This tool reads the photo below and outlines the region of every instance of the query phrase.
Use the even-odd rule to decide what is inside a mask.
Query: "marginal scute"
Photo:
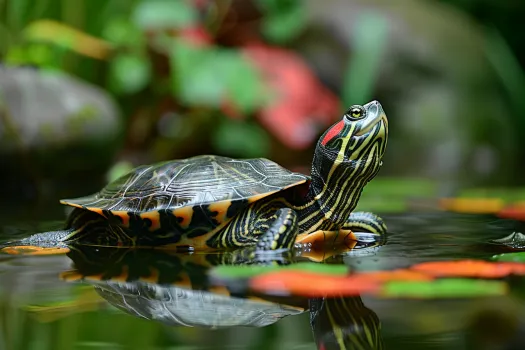
[[[220,201],[222,202],[212,203],[208,206],[208,209],[213,217],[217,222],[219,224],[224,222],[229,218],[227,215],[228,209],[231,205],[231,201]]]
[[[188,228],[191,222],[193,215],[193,208],[191,207],[184,207],[182,208],[176,209],[172,211],[172,215],[178,219],[178,224],[181,228],[185,229]]]
[[[140,214],[141,219],[145,220],[147,219],[151,221],[151,226],[149,227],[149,231],[155,231],[159,229],[161,225],[160,218],[160,213],[157,211],[150,211],[152,212],[148,212]]]
[[[121,220],[121,225],[125,227],[129,227],[129,223],[130,217],[127,211],[113,211],[110,213],[120,218]]]
[[[87,207],[86,209],[90,211],[94,212],[102,216],[105,216],[103,212],[103,209],[95,207]]]

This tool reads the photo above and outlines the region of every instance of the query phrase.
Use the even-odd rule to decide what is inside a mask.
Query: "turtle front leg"
[[[274,214],[266,218],[262,217],[253,217],[252,219],[255,224],[250,231],[256,238],[255,243],[233,251],[229,257],[233,261],[235,265],[286,265],[292,262],[293,257],[292,250],[294,246],[298,232],[297,215],[295,211],[289,208],[281,208],[276,210]],[[271,223],[268,226],[267,222]]]
[[[262,253],[272,251],[291,250],[293,247],[298,233],[297,220],[297,215],[295,211],[289,208],[281,208],[276,211],[276,213],[271,217],[272,223],[268,228],[259,238],[256,245],[256,253]]]
[[[293,248],[298,230],[298,221],[296,212],[290,208],[274,206],[264,210],[250,207],[235,218],[223,229],[206,242],[209,247],[221,249],[229,249],[242,248],[254,252],[272,252],[288,250]]]

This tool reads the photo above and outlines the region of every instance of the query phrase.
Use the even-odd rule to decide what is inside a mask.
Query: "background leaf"
[[[261,128],[258,124],[253,123],[241,122],[229,119],[225,119],[218,123],[218,127],[214,129],[212,136],[212,142],[213,146],[219,153],[237,157],[247,158],[258,157],[264,157],[269,154],[271,143],[268,135],[265,130]]]
[[[162,0],[147,0],[139,3],[132,16],[133,22],[139,27],[143,29],[184,28],[197,22],[197,14],[194,9],[187,1],[181,0],[176,1]]]
[[[128,94],[137,92],[145,87],[149,83],[151,76],[151,70],[150,63],[147,59],[137,55],[126,54],[122,54],[112,60],[110,66],[110,74],[109,76],[111,89],[117,93]]]

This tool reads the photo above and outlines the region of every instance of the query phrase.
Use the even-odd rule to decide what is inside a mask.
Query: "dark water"
[[[329,298],[302,298],[286,296],[281,297],[250,293],[245,279],[218,280],[209,276],[214,266],[232,263],[228,256],[199,254],[185,255],[145,251],[80,248],[60,256],[16,256],[0,255],[0,350],[7,349],[335,349],[339,348],[360,349],[525,349],[525,313],[523,299],[518,292],[504,297],[436,300],[382,299],[368,296]],[[390,232],[387,243],[378,249],[354,251],[325,260],[330,264],[343,264],[353,271],[402,268],[421,261],[457,258],[487,258],[503,250],[499,247],[488,243],[490,239],[499,238],[522,229],[519,222],[501,220],[493,217],[437,213],[385,216]],[[3,240],[32,233],[37,228],[20,220],[7,218],[1,232]],[[52,227],[56,223],[42,223],[37,229]]]

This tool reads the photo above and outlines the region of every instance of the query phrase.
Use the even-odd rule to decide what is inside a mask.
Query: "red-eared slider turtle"
[[[184,248],[197,250],[251,247],[258,252],[292,249],[296,239],[307,235],[333,233],[355,236],[352,231],[364,231],[380,236],[387,230],[381,219],[371,213],[353,213],[364,187],[379,171],[387,142],[388,124],[386,116],[379,102],[373,101],[363,106],[355,105],[346,111],[341,120],[330,127],[320,138],[315,150],[310,177],[290,171],[267,159],[237,159],[207,155],[139,167],[108,185],[99,192],[86,197],[62,200],[62,204],[74,207],[64,230],[36,234],[11,245],[10,252],[29,247],[60,248],[72,243],[107,246]]]

